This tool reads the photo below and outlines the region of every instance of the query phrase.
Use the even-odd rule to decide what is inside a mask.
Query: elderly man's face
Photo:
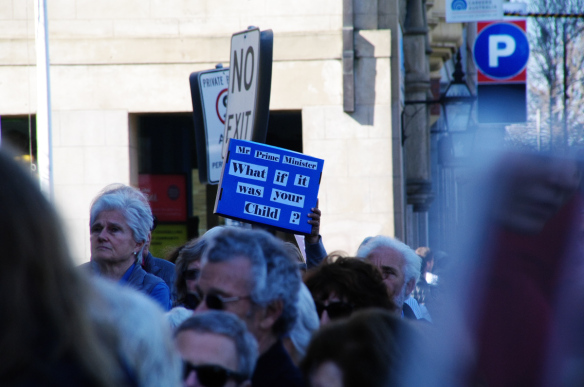
[[[380,271],[390,296],[400,309],[406,296],[406,285],[404,271],[406,262],[402,255],[397,251],[388,247],[383,246],[375,249],[366,257],[367,261],[377,267]]]
[[[230,371],[237,372],[238,360],[235,343],[229,338],[220,334],[196,332],[191,330],[186,330],[179,333],[176,337],[175,342],[183,360],[194,366],[211,365],[219,366]],[[184,384],[185,387],[194,387],[203,386],[198,379],[197,371],[191,371],[186,377]],[[238,384],[231,379],[223,386],[228,387],[234,387]]]
[[[203,266],[197,286],[197,290],[202,299],[195,312],[201,312],[210,309],[204,299],[210,296],[215,301],[225,301],[211,307],[222,305],[221,309],[236,315],[245,322],[250,332],[255,335],[257,331],[257,322],[255,318],[256,310],[250,299],[250,295],[253,285],[253,279],[250,260],[245,257],[238,257],[229,261],[216,263],[210,262]]]

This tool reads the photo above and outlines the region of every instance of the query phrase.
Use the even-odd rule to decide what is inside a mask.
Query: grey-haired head
[[[270,234],[264,231],[235,228],[226,228],[212,237],[203,258],[203,268],[208,263],[217,263],[230,261],[242,257],[250,261],[250,299],[255,306],[266,307],[274,301],[281,301],[283,311],[272,327],[272,333],[278,337],[290,331],[296,319],[297,313],[297,303],[299,288],[301,280],[298,268],[285,249],[282,242]]]
[[[248,332],[245,324],[236,316],[230,313],[219,311],[208,311],[189,318],[182,322],[175,332],[175,338],[182,332],[190,330],[199,333],[209,333],[222,335],[232,340],[235,345],[238,361],[237,372],[250,378],[253,372],[258,355],[258,347],[255,339],[252,334]]]
[[[153,217],[151,209],[147,199],[145,195],[137,189],[121,184],[112,184],[105,187],[93,200],[90,210],[90,226],[94,223],[99,214],[104,211],[118,211],[123,215],[132,231],[134,240],[138,243],[144,242],[142,249],[137,255],[138,261],[141,262],[142,258],[142,253],[153,225]]]
[[[357,257],[365,259],[372,252],[378,248],[383,247],[392,249],[398,252],[403,256],[405,263],[405,267],[404,271],[405,283],[413,279],[416,281],[419,279],[421,268],[421,258],[416,254],[414,250],[404,243],[394,238],[379,235],[374,237],[367,237],[361,244],[357,252]]]

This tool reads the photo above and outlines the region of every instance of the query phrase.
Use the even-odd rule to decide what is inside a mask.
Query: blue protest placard
[[[227,156],[224,162],[214,212],[225,217],[253,223],[258,223],[295,233],[310,234],[312,226],[307,221],[312,208],[316,206],[324,160],[276,147],[244,140],[230,139]]]

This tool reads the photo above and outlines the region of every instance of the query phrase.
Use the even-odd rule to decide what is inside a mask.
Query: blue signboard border
[[[312,207],[316,207],[324,160],[285,149],[249,141],[230,139],[228,153],[223,166],[214,212],[224,217],[269,227],[286,232],[301,234],[310,234],[312,227],[308,222]],[[249,149],[247,154],[237,150]],[[265,153],[259,157],[258,152]],[[290,161],[294,164],[285,163]],[[277,220],[272,219],[277,216]]]

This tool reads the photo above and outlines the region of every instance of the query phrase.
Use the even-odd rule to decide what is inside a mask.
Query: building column
[[[89,260],[90,256],[89,235],[89,211],[92,198],[108,184],[117,183],[130,184],[130,157],[128,119],[128,112],[123,110],[104,110],[53,110],[53,163],[55,183],[55,203],[61,215],[75,263],[79,264]]]
[[[433,198],[431,182],[431,170],[429,116],[428,105],[421,103],[417,104],[407,104],[404,109],[403,120],[406,181],[407,203],[415,213],[427,213],[429,205]],[[428,56],[428,28],[426,20],[426,13],[425,0],[409,0],[407,4],[405,23],[404,46],[405,81],[405,101],[426,101],[430,95],[430,74]],[[415,234],[423,233],[428,227],[420,227],[417,220],[425,216],[411,216],[412,223],[405,226]],[[405,243],[413,243],[417,241],[428,241],[428,235],[418,235]],[[413,235],[409,231],[406,235]]]

